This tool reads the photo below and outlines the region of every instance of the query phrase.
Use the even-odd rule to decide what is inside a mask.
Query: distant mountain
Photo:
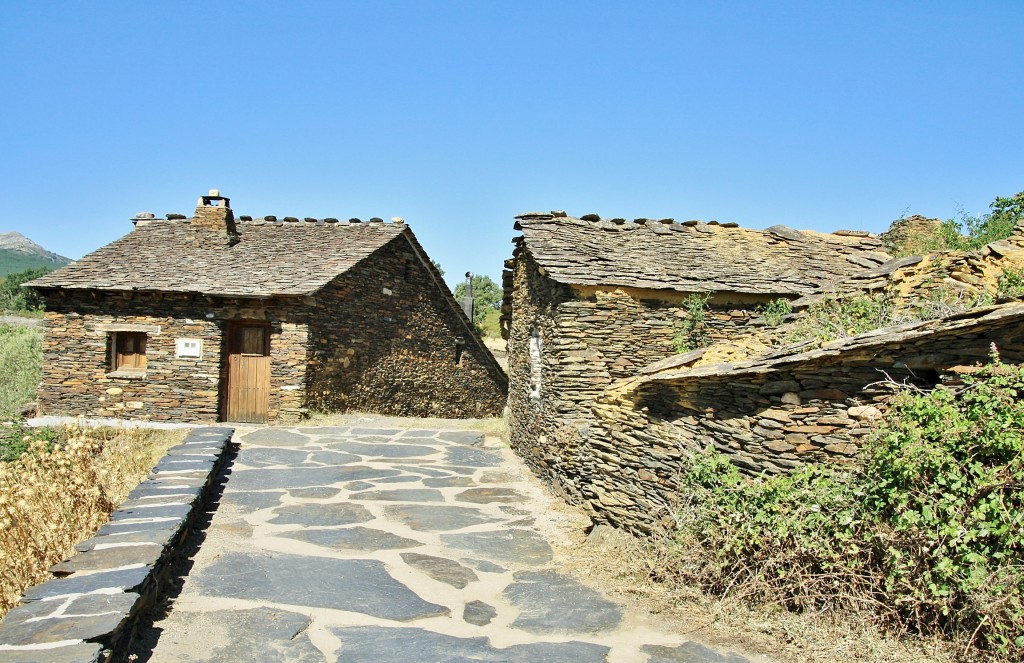
[[[46,267],[54,270],[73,261],[47,250],[17,232],[0,233],[0,277],[29,269]]]

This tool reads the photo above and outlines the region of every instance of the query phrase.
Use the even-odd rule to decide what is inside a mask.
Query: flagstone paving
[[[207,661],[230,662],[271,661],[371,663],[485,661],[703,663],[748,663],[754,659],[714,650],[633,614],[598,591],[557,570],[551,546],[536,522],[546,499],[535,484],[525,478],[508,450],[477,432],[336,427],[265,428],[235,435],[242,446],[229,472],[224,493],[178,597],[149,633],[160,635],[153,650],[140,652],[140,659],[158,662]]]

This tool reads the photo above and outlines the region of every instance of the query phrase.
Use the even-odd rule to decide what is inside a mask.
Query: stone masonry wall
[[[500,416],[505,405],[507,380],[502,370],[468,326],[468,321],[447,300],[434,281],[435,275],[420,261],[411,244],[400,236],[338,278],[318,294],[316,316],[309,319],[310,339],[308,362],[309,369],[307,407],[321,411],[369,411],[391,415],[457,418]]]
[[[135,294],[125,298],[120,293],[48,292],[44,327],[43,374],[38,396],[42,413],[92,417],[116,417],[158,421],[215,422],[220,414],[220,383],[224,379],[223,338],[228,320],[268,320],[272,322],[270,420],[295,420],[301,415],[302,367],[299,362],[305,355],[305,325],[281,320],[295,315],[296,302],[277,302],[266,305],[245,301],[197,299],[186,295]],[[147,372],[139,376],[111,373],[109,325],[150,325],[160,329],[147,335]],[[175,357],[177,338],[202,339],[201,358]]]
[[[512,297],[512,317],[509,335],[509,431],[511,446],[536,471],[557,486],[567,481],[565,498],[577,502],[581,497],[573,485],[573,475],[587,472],[593,459],[578,446],[577,440],[594,421],[593,408],[607,388],[617,380],[633,375],[638,368],[676,354],[673,338],[686,315],[681,293],[615,289],[575,290],[543,276],[526,250],[518,255],[514,265]],[[711,303],[705,331],[713,341],[734,336],[751,321],[757,298],[742,304]],[[530,396],[530,338],[535,329],[539,333],[541,349],[541,386],[538,399]]]
[[[788,472],[809,462],[853,462],[866,437],[887,408],[897,383],[927,387],[959,380],[959,371],[986,360],[994,342],[1004,362],[1024,363],[1024,331],[1015,320],[1006,324],[942,339],[929,338],[854,351],[837,357],[801,362],[770,372],[737,373],[638,383],[636,389],[611,390],[604,402],[594,407],[600,421],[576,440],[576,458],[587,462],[563,463],[561,483],[578,496],[595,519],[642,533],[671,523],[675,506],[676,478],[689,454],[712,446],[748,474]]]

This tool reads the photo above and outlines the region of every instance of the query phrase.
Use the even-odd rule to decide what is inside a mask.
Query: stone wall
[[[928,218],[918,215],[913,215],[894,220],[887,231],[878,236],[889,253],[904,254],[918,250],[936,250],[938,246],[938,234],[943,221],[936,218]]]
[[[534,259],[524,250],[518,254],[511,277],[512,316],[509,331],[509,432],[511,445],[532,468],[556,484],[577,471],[567,467],[590,462],[572,440],[594,422],[593,407],[612,383],[635,374],[639,368],[678,353],[673,339],[687,314],[683,303],[686,293],[618,288],[571,288],[542,275]],[[767,298],[720,294],[712,297],[704,330],[712,341],[733,337],[753,321],[753,310]],[[538,398],[531,397],[529,344],[535,330],[540,340],[541,385]],[[578,501],[570,490],[565,497]]]
[[[271,322],[269,422],[293,422],[313,411],[363,410],[388,414],[455,418],[499,415],[504,405],[507,381],[499,366],[437,286],[441,279],[420,262],[410,242],[400,236],[309,298],[283,297],[265,300],[241,300],[174,294],[57,290],[46,292],[43,376],[38,393],[42,413],[164,421],[217,421],[221,412],[221,387],[227,381],[224,338],[230,320]],[[144,376],[110,372],[110,327],[148,325],[147,364]],[[177,338],[202,339],[201,358],[174,357]]]
[[[691,453],[713,446],[749,475],[787,472],[810,462],[855,462],[864,441],[886,409],[899,384],[927,388],[959,381],[962,374],[988,358],[994,343],[1005,363],[1024,363],[1024,304],[977,312],[978,320],[922,323],[905,330],[848,340],[813,352],[758,362],[628,380],[616,385],[594,409],[598,422],[568,444],[574,447],[576,462],[563,462],[559,467],[562,490],[576,495],[596,519],[642,533],[670,523],[675,506],[676,480],[685,460]]]
[[[946,251],[898,258],[858,275],[846,283],[840,290],[870,292],[884,295],[898,304],[942,311],[970,308],[980,301],[999,296],[998,287],[1000,278],[1007,271],[1024,269],[1024,224],[1018,226],[1013,236],[987,244],[974,251]]]
[[[342,275],[317,295],[317,317],[310,320],[308,407],[322,411],[370,411],[390,415],[456,418],[500,416],[505,405],[507,378],[450,297],[437,287],[445,288],[438,275],[418,258],[411,244],[400,237]]]
[[[268,416],[270,420],[296,420],[302,413],[303,370],[297,359],[305,358],[305,324],[282,322],[282,318],[293,317],[297,302],[278,302],[268,307],[254,302],[198,298],[187,295],[133,294],[75,291],[47,292],[43,348],[43,374],[38,393],[41,413],[93,417],[112,417],[159,421],[209,422],[218,420],[220,409],[220,384],[226,379],[223,340],[228,320],[271,320],[271,390]],[[147,366],[143,376],[111,372],[109,328],[126,325],[144,325],[159,329],[147,335]],[[183,337],[202,340],[201,358],[176,357],[176,340]]]

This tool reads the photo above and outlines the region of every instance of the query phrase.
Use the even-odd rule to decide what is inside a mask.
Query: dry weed
[[[74,428],[66,430],[56,442],[27,438],[28,450],[17,459],[0,465],[0,569],[0,618],[16,604],[24,588],[49,578],[47,568],[70,555],[76,543],[92,535],[108,518],[111,511],[144,477],[166,450],[181,440],[184,433],[133,429],[117,430],[88,430]]]
[[[679,633],[724,649],[740,649],[749,654],[763,654],[775,661],[791,663],[949,663],[959,658],[954,644],[940,640],[882,633],[855,613],[811,612],[796,614],[774,605],[752,606],[735,597],[717,598],[664,574],[665,569],[678,561],[668,547],[653,540],[640,539],[603,525],[584,541],[573,542],[566,557],[572,559],[572,571],[637,606],[674,622]]]

